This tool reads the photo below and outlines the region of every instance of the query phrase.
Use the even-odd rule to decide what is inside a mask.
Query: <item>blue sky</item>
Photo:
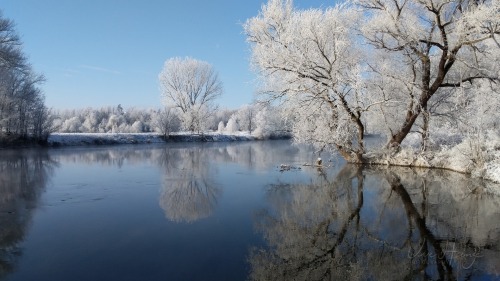
[[[241,25],[249,18],[258,14],[263,0],[127,0],[2,0],[0,7],[5,17],[14,21],[23,42],[23,49],[35,71],[44,74],[47,80],[42,86],[46,99],[47,106],[59,109],[110,106],[153,108],[161,106],[158,76],[166,59],[173,57],[191,57],[208,62],[213,65],[224,85],[224,96],[218,101],[222,107],[236,108],[253,100],[255,74],[251,72],[249,64],[250,53]],[[295,5],[302,8],[321,7],[332,4],[333,0],[296,0]]]

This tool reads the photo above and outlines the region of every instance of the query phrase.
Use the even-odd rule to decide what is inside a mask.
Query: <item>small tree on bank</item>
[[[174,132],[178,130],[180,126],[180,121],[174,109],[168,107],[158,110],[157,114],[155,114],[152,121],[153,125],[157,131],[161,133],[165,138],[169,137],[171,132]]]
[[[218,75],[209,63],[190,58],[171,58],[166,61],[163,69],[159,75],[160,86],[164,103],[168,106],[172,107],[179,108],[182,113],[180,115],[182,123],[184,129],[192,131],[203,131],[207,118],[213,117],[216,107],[214,102],[223,92],[222,82],[219,80]]]

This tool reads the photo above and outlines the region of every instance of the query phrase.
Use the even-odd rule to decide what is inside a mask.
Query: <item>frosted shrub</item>
[[[225,130],[228,133],[234,133],[238,131],[239,129],[238,122],[237,124],[236,118],[235,116],[231,116],[231,117],[228,121]]]
[[[222,121],[220,121],[218,125],[218,130],[217,128],[218,133],[223,133],[225,130],[224,122]]]
[[[136,121],[132,124],[130,132],[131,131],[133,133],[141,133],[143,132],[144,124],[140,121]]]

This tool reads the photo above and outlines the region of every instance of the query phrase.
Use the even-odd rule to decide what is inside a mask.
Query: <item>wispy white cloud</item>
[[[80,72],[76,70],[72,69],[71,69],[67,68],[69,69],[64,69],[62,70],[63,76],[68,77],[73,77],[79,74],[80,74]]]
[[[91,70],[108,73],[118,75],[122,73],[120,72],[115,70],[102,67],[89,65],[79,65],[80,68]]]

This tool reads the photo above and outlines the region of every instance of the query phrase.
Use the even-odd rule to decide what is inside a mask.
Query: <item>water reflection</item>
[[[168,276],[178,280],[186,274],[188,280],[244,280],[251,266],[249,280],[319,280],[370,279],[374,280],[429,279],[491,279],[500,277],[500,198],[488,192],[486,184],[455,173],[437,170],[415,170],[403,168],[365,168],[335,163],[334,167],[322,170],[311,167],[280,172],[278,167],[281,163],[299,166],[305,162],[312,163],[317,156],[312,149],[290,146],[289,142],[266,142],[107,147],[16,151],[11,154],[4,150],[0,159],[0,280],[9,273],[9,280],[71,280],[83,275],[82,280],[106,279],[142,276],[148,280],[160,280]],[[60,193],[75,198],[102,198],[102,200],[74,200],[59,204],[46,204],[60,201]],[[45,206],[39,217],[32,215],[40,200]],[[41,201],[40,197],[50,180],[52,184]],[[33,232],[30,236],[26,234],[33,220]],[[168,220],[190,224],[166,223],[163,212]],[[90,180],[88,174],[102,169]],[[46,235],[53,239],[41,239],[35,235]],[[208,217],[214,218],[201,223],[193,223]],[[259,233],[252,232],[254,223]],[[256,247],[248,254],[249,245]]]
[[[53,157],[63,162],[72,163],[85,163],[91,165],[101,165],[122,167],[125,163],[130,164],[140,164],[146,162],[163,167],[179,166],[174,162],[182,158],[180,154],[172,156],[172,151],[190,151],[201,152],[208,156],[212,163],[234,163],[251,170],[267,170],[270,165],[275,165],[284,162],[287,163],[301,163],[306,162],[313,163],[318,156],[312,150],[308,148],[292,146],[289,141],[285,140],[281,141],[277,141],[218,143],[171,143],[167,145],[98,147],[88,148],[66,148],[57,150]]]
[[[216,207],[218,199],[222,195],[222,190],[216,180],[218,172],[215,163],[236,163],[250,170],[266,170],[286,159],[288,163],[316,157],[309,149],[300,149],[291,145],[287,140],[278,142],[269,142],[221,144],[206,144],[198,145],[166,147],[161,150],[157,162],[162,168],[164,178],[160,198],[160,205],[169,220],[176,222],[193,222],[211,216]]]
[[[304,161],[312,163],[317,156],[309,149],[302,149],[290,145],[290,141],[275,141],[271,142],[200,143],[183,143],[154,146],[101,147],[92,149],[76,148],[60,150],[56,157],[59,161],[73,163],[86,163],[90,165],[100,165],[121,167],[126,164],[137,164],[147,162],[159,168],[163,177],[159,200],[160,207],[164,210],[166,218],[175,222],[192,222],[211,216],[217,205],[218,198],[222,195],[222,190],[216,179],[218,171],[216,167],[216,163],[235,163],[249,170],[257,170],[266,171],[284,161],[289,164]]]
[[[160,205],[169,220],[176,222],[192,222],[210,216],[214,210],[221,192],[215,180],[216,169],[210,162],[210,152],[199,147],[198,148],[182,149],[163,149],[160,163],[163,163],[163,181],[160,199]]]
[[[41,194],[45,188],[52,174],[54,169],[58,164],[51,159],[45,150],[27,150],[25,151],[2,151],[2,157],[0,157],[0,278],[5,276],[14,269],[16,263],[22,253],[19,244],[23,241],[32,217],[32,214],[38,203]]]
[[[287,142],[260,142],[256,143],[209,144],[194,145],[167,146],[161,150],[156,162],[162,167],[163,183],[160,198],[160,205],[169,220],[176,222],[192,222],[211,216],[216,207],[218,199],[222,195],[222,190],[216,180],[218,172],[215,163],[235,163],[251,170],[255,169],[260,170],[268,169],[283,159],[283,155],[287,155],[293,159],[304,159],[303,155],[299,156],[300,152],[309,154],[313,157],[309,150],[305,151],[292,146]]]
[[[497,224],[500,220],[499,197],[486,192],[482,185],[461,175],[444,171],[395,168],[385,170],[364,169],[360,167],[347,165],[335,176],[318,173],[309,183],[272,185],[267,192],[267,199],[272,207],[258,213],[256,227],[264,236],[268,244],[267,248],[252,249],[249,259],[252,268],[250,280],[403,280],[470,280],[482,278],[500,278],[500,229]]]

